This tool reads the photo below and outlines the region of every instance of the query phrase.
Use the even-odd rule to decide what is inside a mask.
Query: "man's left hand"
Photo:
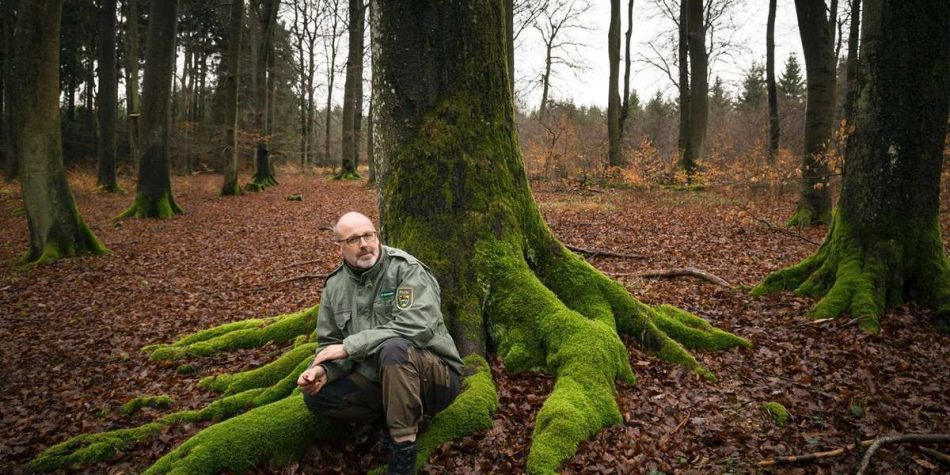
[[[334,344],[325,347],[316,357],[313,364],[317,365],[327,361],[347,358],[349,355],[343,344]]]

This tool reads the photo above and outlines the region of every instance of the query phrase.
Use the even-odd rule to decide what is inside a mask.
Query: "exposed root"
[[[104,255],[110,252],[96,237],[85,223],[79,218],[77,234],[71,239],[60,239],[52,236],[47,241],[41,252],[35,252],[31,249],[22,256],[21,263],[27,268],[54,262],[62,258],[73,257],[86,254],[93,255]],[[78,218],[78,209],[76,213]]]
[[[616,253],[608,251],[598,250],[592,250],[570,245],[565,244],[565,247],[570,250],[585,255],[589,258],[592,258],[600,256],[605,257],[610,257],[626,259],[645,259],[645,256],[633,254],[628,254]]]
[[[232,374],[220,374],[204,378],[197,384],[202,388],[222,392],[227,395],[234,394],[245,390],[269,386],[277,383],[288,375],[303,361],[309,363],[313,356],[317,347],[317,343],[308,343],[296,347],[284,353],[277,359],[263,366],[249,371]]]
[[[351,172],[345,172],[345,173],[341,171],[341,173],[333,177],[334,180],[359,180],[363,178],[355,171]]]
[[[151,353],[150,359],[154,361],[179,359],[192,356],[209,356],[219,352],[237,349],[259,347],[271,341],[281,343],[292,341],[296,336],[312,333],[315,327],[318,310],[316,306],[302,311],[263,319],[251,319],[222,325],[187,336],[169,345],[152,345],[144,347],[143,350]]]
[[[139,396],[134,398],[122,405],[121,410],[123,414],[131,414],[140,410],[141,408],[146,407],[161,409],[167,408],[174,404],[174,400],[170,397],[166,395],[161,395],[157,396]]]
[[[710,282],[714,284],[732,289],[733,285],[721,278],[713,274],[703,270],[691,267],[685,268],[663,269],[648,270],[631,273],[608,273],[613,277],[641,277],[645,278],[654,277],[668,278],[681,277],[692,277]]]
[[[143,194],[138,194],[133,204],[114,219],[119,220],[129,218],[150,218],[167,219],[183,213],[183,211],[176,203],[170,192],[165,192],[159,199],[154,200]]]
[[[256,174],[252,176],[251,181],[244,186],[244,190],[248,192],[260,192],[271,186],[276,186],[280,183],[271,175],[263,176]]]

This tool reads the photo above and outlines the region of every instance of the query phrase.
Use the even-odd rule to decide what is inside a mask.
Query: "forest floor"
[[[132,202],[132,196],[97,194],[92,174],[73,173],[69,178],[84,218],[112,252],[109,256],[70,259],[25,271],[14,263],[27,247],[28,232],[18,184],[0,184],[0,383],[0,473],[10,473],[51,445],[81,433],[136,426],[168,411],[202,407],[218,396],[197,387],[198,379],[210,374],[245,370],[264,364],[283,350],[275,345],[192,361],[198,372],[181,376],[173,366],[151,363],[139,349],[145,344],[170,342],[183,334],[230,321],[290,312],[317,304],[325,274],[335,268],[339,260],[328,228],[341,212],[352,209],[375,215],[376,193],[362,183],[328,181],[325,176],[281,175],[281,186],[241,197],[219,198],[220,175],[173,177],[174,195],[187,214],[167,221],[144,220],[110,221]],[[855,452],[813,463],[762,470],[755,464],[770,457],[822,451],[893,433],[950,433],[950,340],[931,331],[929,310],[910,305],[894,308],[884,315],[881,335],[865,334],[846,318],[817,324],[805,315],[814,301],[787,293],[761,298],[694,279],[620,278],[633,295],[649,304],[668,303],[698,314],[715,325],[751,340],[755,348],[694,353],[719,379],[711,383],[628,344],[631,364],[640,378],[636,385],[618,385],[618,400],[625,423],[602,430],[562,467],[566,473],[854,473],[861,457]],[[736,285],[753,286],[769,272],[798,261],[815,250],[825,230],[789,230],[778,226],[792,211],[796,196],[789,192],[626,190],[573,190],[553,184],[537,184],[534,192],[548,224],[565,243],[585,248],[642,256],[636,259],[593,257],[592,264],[608,274],[690,266],[709,271]],[[426,466],[427,473],[523,473],[534,417],[554,383],[542,374],[506,374],[497,359],[492,363],[502,402],[492,429],[443,445]],[[318,443],[302,460],[280,468],[260,468],[260,473],[360,473],[385,462],[375,431],[361,431],[344,443]],[[176,427],[110,463],[77,469],[87,473],[137,473],[205,425]],[[911,446],[885,446],[872,463],[876,473],[936,473],[948,469]],[[174,408],[123,415],[118,408],[134,396],[167,394],[175,400]],[[770,401],[782,402],[792,416],[787,425],[779,428],[761,405]],[[944,236],[950,236],[950,215],[941,214]],[[292,193],[302,194],[303,201],[287,201]],[[135,184],[121,180],[127,191]]]

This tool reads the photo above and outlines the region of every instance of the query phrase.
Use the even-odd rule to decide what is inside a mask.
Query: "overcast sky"
[[[579,56],[586,59],[587,69],[576,74],[564,71],[552,81],[551,98],[556,99],[572,98],[577,105],[597,105],[606,108],[608,84],[607,30],[609,25],[610,6],[607,0],[591,0],[593,7],[585,16],[585,23],[591,30],[571,33],[588,46],[580,48]],[[713,65],[710,72],[710,86],[717,75],[726,83],[726,90],[734,95],[739,89],[743,75],[754,61],[765,63],[765,45],[768,2],[763,0],[746,0],[744,6],[733,16],[738,29],[734,38],[748,49],[733,59],[724,59]],[[634,6],[631,56],[635,61],[631,67],[631,88],[636,90],[643,101],[659,91],[670,98],[675,93],[674,86],[666,75],[654,67],[637,61],[638,55],[647,53],[646,41],[676,26],[664,18],[649,18],[654,10],[651,0],[636,0]],[[793,0],[778,0],[776,20],[776,76],[780,75],[787,57],[794,53],[804,68]],[[543,68],[544,52],[540,36],[535,30],[527,29],[520,40],[522,44],[516,52],[516,75],[519,91],[529,90],[529,79],[536,82]],[[540,103],[541,89],[536,87],[521,99],[531,110]],[[626,2],[622,1],[623,22],[621,32],[626,33]]]

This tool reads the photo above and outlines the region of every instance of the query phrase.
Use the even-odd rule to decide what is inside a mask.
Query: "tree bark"
[[[100,8],[99,41],[99,72],[98,119],[99,133],[97,185],[104,191],[111,192],[119,191],[116,173],[116,131],[118,92],[116,34],[116,0],[104,0]]]
[[[138,174],[137,196],[132,206],[119,217],[136,217],[168,218],[183,212],[173,198],[170,179],[169,134],[171,88],[173,80],[178,4],[177,0],[153,1],[150,8],[143,93],[143,152]]]
[[[835,12],[828,13],[824,0],[795,0],[796,10],[806,66],[807,95],[806,100],[805,129],[801,190],[798,204],[795,212],[789,221],[789,225],[808,226],[831,223],[831,202],[828,184],[830,171],[827,162],[826,151],[834,130],[834,119],[836,100],[836,60],[834,56]]]
[[[843,106],[846,124],[851,125],[854,119],[854,108],[857,100],[858,86],[857,76],[858,74],[858,57],[860,33],[861,0],[851,0],[851,12],[846,69],[847,84],[845,101]]]
[[[241,44],[244,26],[244,0],[231,0],[227,55],[227,71],[224,79],[225,85],[225,120],[226,126],[224,154],[225,158],[224,176],[221,195],[241,195],[242,190],[238,183],[240,156],[237,137],[239,128],[238,116]]]
[[[624,74],[623,96],[621,99],[621,109],[619,121],[619,125],[621,141],[623,140],[626,124],[629,114],[631,59],[630,47],[632,35],[632,25],[634,0],[628,0],[627,7],[627,15],[628,27],[625,34]]]
[[[262,191],[266,188],[278,184],[270,158],[270,140],[272,116],[271,91],[274,86],[273,73],[273,59],[276,54],[274,43],[274,32],[279,8],[280,0],[258,0],[255,8],[260,27],[260,35],[258,47],[256,76],[256,98],[255,102],[258,140],[257,139],[255,158],[256,170],[250,182],[244,188],[251,191]]]
[[[690,66],[690,77],[686,146],[683,152],[682,168],[686,173],[687,183],[692,183],[699,162],[704,158],[704,143],[708,118],[708,91],[707,76],[708,61],[705,43],[705,26],[703,18],[703,0],[684,0],[688,5],[687,19],[688,43],[688,51]]]
[[[621,148],[620,107],[620,97],[618,91],[619,84],[620,54],[621,9],[620,4],[621,0],[611,0],[610,22],[608,32],[608,52],[609,64],[608,87],[607,122],[608,134],[608,166],[619,166],[623,164]]]
[[[15,122],[17,118],[14,105],[15,99],[14,53],[15,43],[14,32],[16,21],[15,7],[17,2],[13,0],[1,0],[0,5],[0,13],[2,17],[4,36],[3,41],[4,46],[3,79],[3,127],[2,131],[3,135],[5,158],[6,159],[4,173],[6,180],[11,181],[17,177],[19,170],[19,157],[16,149]]]
[[[678,27],[679,38],[678,41],[678,68],[679,118],[678,150],[681,155],[684,153],[688,138],[689,120],[690,82],[688,38],[688,4],[689,0],[680,0],[680,13]]]
[[[140,158],[139,154],[139,121],[141,112],[140,107],[139,82],[139,0],[126,0],[127,4],[126,27],[126,69],[127,73],[126,92],[127,104],[130,162],[134,170],[138,171]]]
[[[15,33],[17,40],[14,55],[16,64],[15,97],[15,108],[18,112],[15,134],[21,161],[20,181],[30,236],[29,250],[24,257],[24,262],[38,264],[51,262],[60,258],[84,254],[102,254],[108,252],[91,232],[80,216],[73,196],[69,188],[63,163],[60,124],[59,85],[60,26],[63,0],[38,0],[20,3]]]
[[[356,122],[358,118],[357,104],[361,95],[362,87],[362,66],[364,43],[364,34],[365,12],[362,0],[349,0],[348,17],[348,55],[346,67],[342,116],[342,134],[341,141],[342,149],[341,170],[337,178],[344,179],[360,179],[356,168],[359,149],[359,137],[356,127]]]
[[[774,38],[775,32],[776,0],[769,0],[769,5],[767,25],[767,49],[766,74],[769,114],[768,137],[768,144],[767,159],[769,164],[774,164],[778,153],[780,136],[778,109],[777,90],[775,76],[775,42]]]
[[[857,107],[855,113],[855,128],[846,145],[846,167],[841,196],[831,229],[817,252],[796,265],[768,276],[753,292],[760,294],[786,288],[802,295],[822,297],[811,313],[815,318],[832,318],[848,312],[867,331],[878,332],[884,308],[913,300],[937,309],[937,324],[947,325],[950,312],[950,262],[944,249],[939,222],[940,177],[950,98],[950,6],[947,2],[884,0],[866,0]]]

